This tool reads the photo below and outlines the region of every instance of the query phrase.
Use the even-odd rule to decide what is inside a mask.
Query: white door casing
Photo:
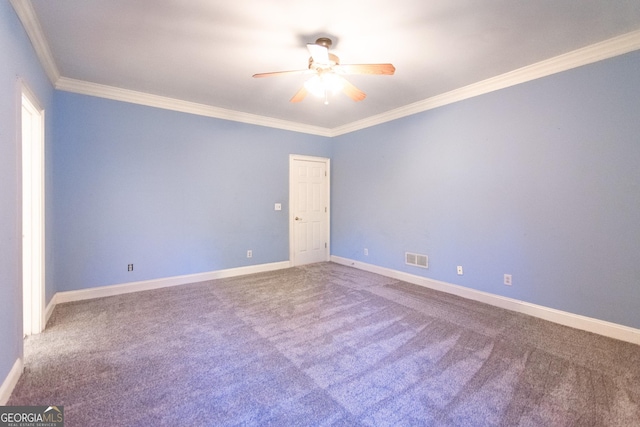
[[[40,333],[44,328],[44,173],[44,113],[34,96],[23,83],[21,93],[21,134],[22,176],[22,276],[23,302],[23,336]]]
[[[290,226],[290,261],[293,266],[328,261],[330,252],[329,238],[330,222],[329,196],[330,182],[330,160],[326,158],[290,155],[290,206],[289,210]]]

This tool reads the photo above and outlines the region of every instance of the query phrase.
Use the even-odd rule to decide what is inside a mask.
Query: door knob
[[[299,221],[303,219],[296,216],[294,219],[297,221]]]

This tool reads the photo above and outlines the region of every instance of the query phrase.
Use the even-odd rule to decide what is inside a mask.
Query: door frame
[[[20,237],[19,241],[20,249],[20,280],[23,314],[22,318],[23,328],[23,336],[40,333],[44,329],[45,263],[45,112],[37,98],[24,81],[20,80],[19,101],[19,117],[18,128],[20,179]],[[23,111],[25,107],[39,122],[36,135],[32,134],[27,142],[23,133]],[[25,158],[25,144],[30,144],[31,154]],[[25,200],[27,196],[31,196],[30,208],[25,210]],[[25,278],[24,270],[29,268],[30,274]],[[25,227],[32,226],[25,237]],[[24,170],[27,161],[29,173]],[[32,216],[28,221],[26,215]]]
[[[325,261],[329,261],[331,244],[330,234],[331,224],[331,209],[330,202],[331,185],[330,158],[302,155],[290,154],[289,159],[289,247],[289,262],[292,267],[296,265],[295,258],[295,237],[294,202],[296,198],[294,167],[295,161],[308,161],[324,163],[326,172],[326,202],[327,206],[326,227],[326,239],[327,245],[325,253]]]

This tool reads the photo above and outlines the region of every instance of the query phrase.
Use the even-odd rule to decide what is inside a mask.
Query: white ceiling
[[[329,129],[333,129],[387,113],[496,76],[610,39],[640,30],[640,0],[378,0],[278,0],[31,0],[36,21],[29,24],[48,45],[53,66],[61,77],[188,101],[227,110]],[[329,36],[334,42],[332,52],[339,56],[342,63],[393,63],[397,69],[394,76],[349,76],[348,80],[368,94],[364,101],[356,103],[342,94],[331,99],[329,106],[311,95],[296,105],[288,101],[303,83],[304,75],[252,79],[253,73],[306,68],[309,55],[306,46],[320,36]],[[15,4],[28,0],[11,0]]]

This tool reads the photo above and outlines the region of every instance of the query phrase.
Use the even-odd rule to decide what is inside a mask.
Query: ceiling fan
[[[340,64],[339,58],[333,54],[329,53],[329,49],[332,45],[332,40],[322,36],[313,44],[306,44],[311,55],[309,59],[308,70],[283,71],[253,74],[253,78],[257,78],[307,73],[313,75],[295,95],[291,98],[289,102],[300,102],[310,93],[324,98],[327,105],[329,93],[335,93],[342,91],[354,101],[362,101],[367,95],[341,76],[352,74],[394,75],[395,68],[391,63],[377,64]]]

